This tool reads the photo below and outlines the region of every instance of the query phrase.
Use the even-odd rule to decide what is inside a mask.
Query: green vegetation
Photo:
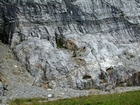
[[[18,99],[12,100],[7,104],[12,105],[42,105],[40,104],[49,100],[45,98],[26,98],[28,99],[24,98],[22,99]]]
[[[64,48],[61,44],[57,43],[57,48]]]
[[[10,105],[140,105],[140,91],[134,91],[134,92],[118,93],[113,94],[101,95],[93,95],[76,98],[68,99],[63,99],[55,101],[49,102],[37,102],[41,99],[18,99],[10,101]]]
[[[73,57],[77,57],[75,56],[77,55],[75,49],[73,52]]]
[[[0,103],[1,105],[2,101],[0,98]]]
[[[63,43],[64,42],[62,38],[58,38],[60,39],[56,38],[57,49],[58,48],[64,48]]]

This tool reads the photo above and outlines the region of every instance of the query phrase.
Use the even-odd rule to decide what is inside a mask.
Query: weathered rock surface
[[[0,96],[3,96],[3,85],[0,81]]]
[[[34,78],[30,75],[22,65],[20,62],[18,62],[16,58],[12,52],[13,52],[10,48],[10,46],[6,45],[5,45],[0,42],[0,61],[1,59],[0,66],[0,84],[1,82],[0,88],[3,88],[5,91],[9,91],[17,87],[25,85],[29,85],[32,86],[34,82]],[[3,89],[0,89],[1,90]]]
[[[105,90],[109,90],[117,86],[123,85],[127,86],[140,85],[140,79],[139,75],[140,69],[140,43],[139,26],[140,22],[139,18],[140,14],[140,4],[138,0],[132,0],[134,1],[126,0],[58,0],[4,0],[0,2],[0,24],[1,22],[0,31],[0,39],[5,43],[11,43],[11,47],[14,51],[18,59],[27,70],[35,79],[34,85],[40,86],[44,86],[53,88],[58,87],[78,89],[85,89],[96,88]]]

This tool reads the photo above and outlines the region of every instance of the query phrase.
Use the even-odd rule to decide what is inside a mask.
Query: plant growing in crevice
[[[57,48],[64,48],[61,44],[57,43]]]
[[[76,51],[75,49],[73,52],[73,57],[76,57],[77,56]]]
[[[107,83],[107,81],[104,73],[102,71],[101,74],[99,76],[100,80],[101,78],[101,83]]]
[[[57,36],[55,38],[57,46],[57,48],[64,48],[64,47],[63,44],[64,46],[64,42],[63,38],[58,38],[58,35],[54,35]]]

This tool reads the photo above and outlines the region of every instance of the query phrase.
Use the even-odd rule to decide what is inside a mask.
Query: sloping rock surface
[[[11,90],[19,86],[26,85],[30,85],[31,87],[34,81],[34,78],[30,75],[22,65],[21,63],[17,61],[16,57],[14,55],[12,50],[11,50],[9,45],[2,44],[0,41],[0,52],[1,50],[0,55],[0,83],[2,83],[4,88],[6,89],[4,90]]]

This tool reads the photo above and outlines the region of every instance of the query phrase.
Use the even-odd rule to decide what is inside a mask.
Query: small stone
[[[63,95],[64,95],[64,93],[60,93]]]
[[[53,94],[47,94],[49,95],[46,97],[51,98],[53,97]]]
[[[48,88],[47,90],[49,91],[53,89]]]
[[[15,65],[15,69],[16,68],[19,66]]]

